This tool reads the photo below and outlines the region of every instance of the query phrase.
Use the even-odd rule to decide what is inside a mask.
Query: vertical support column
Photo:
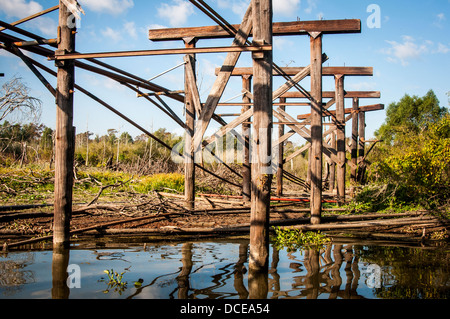
[[[357,178],[358,182],[362,183],[363,182],[363,178],[365,171],[365,164],[362,162],[365,155],[365,125],[366,127],[365,120],[365,112],[359,112],[359,140],[358,161],[358,176]]]
[[[334,188],[335,190],[336,163],[331,159],[330,159],[329,178],[329,192],[333,192]],[[333,149],[336,149],[336,133],[334,130],[331,134],[331,145]]]
[[[358,156],[357,152],[358,144],[358,129],[359,131],[358,122],[358,121],[359,99],[360,98],[353,98],[352,111],[352,133],[351,154],[351,162],[356,166],[352,166],[351,171],[351,181],[356,182],[357,175],[357,171],[356,167],[357,163],[357,156]]]
[[[193,144],[195,121],[195,109],[188,83],[189,80],[185,71],[185,101],[186,121],[185,148],[184,146],[185,160],[185,199],[187,208],[191,210],[195,208],[195,154],[192,146]],[[195,48],[196,38],[186,38],[183,39],[186,48]],[[191,61],[195,61],[195,55],[188,55]],[[195,66],[193,62],[192,66],[195,72]]]
[[[335,75],[336,95],[336,116],[337,124],[337,155],[338,161],[336,164],[336,181],[338,202],[340,205],[344,203],[345,199],[345,182],[346,164],[345,131],[345,121],[344,98],[344,75]]]
[[[311,106],[311,135],[310,162],[311,190],[310,194],[311,216],[311,224],[318,224],[321,222],[322,200],[322,158],[323,136],[322,111],[322,33],[310,33],[311,68],[311,95],[313,99]]]
[[[242,126],[242,134],[244,141],[243,149],[244,155],[243,167],[242,171],[243,181],[242,189],[243,199],[244,202],[251,202],[251,174],[250,151],[250,133],[251,125],[248,123],[243,123]],[[247,91],[251,91],[251,75],[242,75],[242,82],[243,90]],[[246,93],[243,96],[243,103],[247,104],[251,102],[251,100]],[[244,105],[241,110],[242,114],[250,109],[250,105]]]
[[[66,60],[68,61],[59,61],[55,64],[58,68],[57,75],[56,110],[56,127],[55,150],[55,175],[54,208],[53,239],[54,247],[65,247],[69,242],[70,222],[72,210],[73,167],[74,157],[73,99],[74,87],[74,61]],[[72,53],[75,51],[75,27],[71,28],[73,16],[63,3],[60,0],[58,36],[59,34],[57,54]]]
[[[271,163],[272,147],[271,143],[272,119],[272,68],[273,63],[271,51],[253,53],[253,82],[254,110],[253,114],[252,159],[251,214],[249,268],[256,271],[268,270],[269,244],[269,227],[270,193],[272,178]],[[260,44],[272,44],[272,0],[252,0],[253,28],[253,42]]]
[[[284,159],[283,155],[284,151],[284,142],[278,144],[278,159],[277,176],[276,174],[277,180],[277,190],[276,192],[277,196],[282,196],[283,192],[283,163]],[[278,139],[280,139],[284,134],[284,125],[280,124],[278,126]],[[286,103],[286,98],[282,97],[280,99],[280,103]],[[284,105],[280,105],[280,110],[281,108],[284,112],[286,108],[286,106]]]

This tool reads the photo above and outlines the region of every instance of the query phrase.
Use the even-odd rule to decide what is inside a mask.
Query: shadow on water
[[[278,250],[275,246],[271,247],[270,262],[267,271],[256,273],[248,270],[248,240],[222,242],[189,242],[181,244],[119,246],[98,248],[73,247],[69,250],[13,252],[0,255],[0,298],[46,298],[63,299],[67,298],[190,299],[363,299],[446,299],[450,297],[450,271],[449,252],[446,247],[428,249],[405,247],[349,244],[332,244],[317,248],[292,251]],[[104,273],[107,268],[123,274],[123,280],[113,290]]]

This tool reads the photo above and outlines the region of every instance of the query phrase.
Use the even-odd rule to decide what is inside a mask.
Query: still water
[[[248,258],[249,241],[243,240],[230,241],[192,242],[176,244],[133,244],[84,248],[76,245],[66,252],[40,251],[27,251],[0,253],[0,299],[29,298],[64,298],[79,299],[113,298],[178,299],[187,298],[210,299],[247,299],[254,285],[249,285]],[[447,248],[413,248],[372,245],[338,244],[334,243],[319,249],[308,249],[289,252],[271,246],[270,265],[268,272],[257,285],[267,299],[295,298],[312,299],[424,299],[437,298],[441,299],[450,297],[450,271],[449,252]],[[121,285],[109,285],[109,277],[103,270],[112,270],[114,279],[120,279]]]

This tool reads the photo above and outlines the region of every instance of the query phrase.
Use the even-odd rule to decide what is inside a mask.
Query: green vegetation
[[[120,294],[127,288],[127,284],[129,284],[125,281],[123,281],[123,276],[125,272],[121,272],[121,273],[116,272],[112,269],[110,270],[104,270],[104,273],[106,273],[108,277],[107,287],[108,288],[103,291],[105,294],[110,292],[111,289],[114,289],[114,292],[118,292]],[[102,279],[101,281],[106,281]]]
[[[273,239],[273,244],[279,251],[285,248],[289,251],[295,251],[299,249],[309,248],[312,249],[319,249],[332,240],[325,235],[320,233],[320,231],[316,232],[310,231],[304,232],[298,229],[290,228],[273,227],[275,232],[275,236]]]
[[[448,109],[441,107],[433,91],[429,91],[423,98],[406,95],[397,103],[390,104],[386,112],[387,116],[385,122],[375,134],[377,138],[383,140],[369,156],[368,185],[362,188],[358,193],[355,199],[356,203],[366,205],[366,209],[373,211],[398,208],[424,208],[431,209],[442,206],[448,206],[450,199],[450,116]]]

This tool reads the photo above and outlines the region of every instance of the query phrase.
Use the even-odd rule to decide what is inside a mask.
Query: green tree
[[[439,107],[439,101],[432,89],[423,97],[405,95],[399,102],[390,103],[386,111],[386,118],[385,123],[374,133],[378,138],[384,140],[385,143],[391,145],[394,143],[402,141],[405,134],[421,134],[430,124],[435,123],[442,119],[449,111],[444,107]]]

